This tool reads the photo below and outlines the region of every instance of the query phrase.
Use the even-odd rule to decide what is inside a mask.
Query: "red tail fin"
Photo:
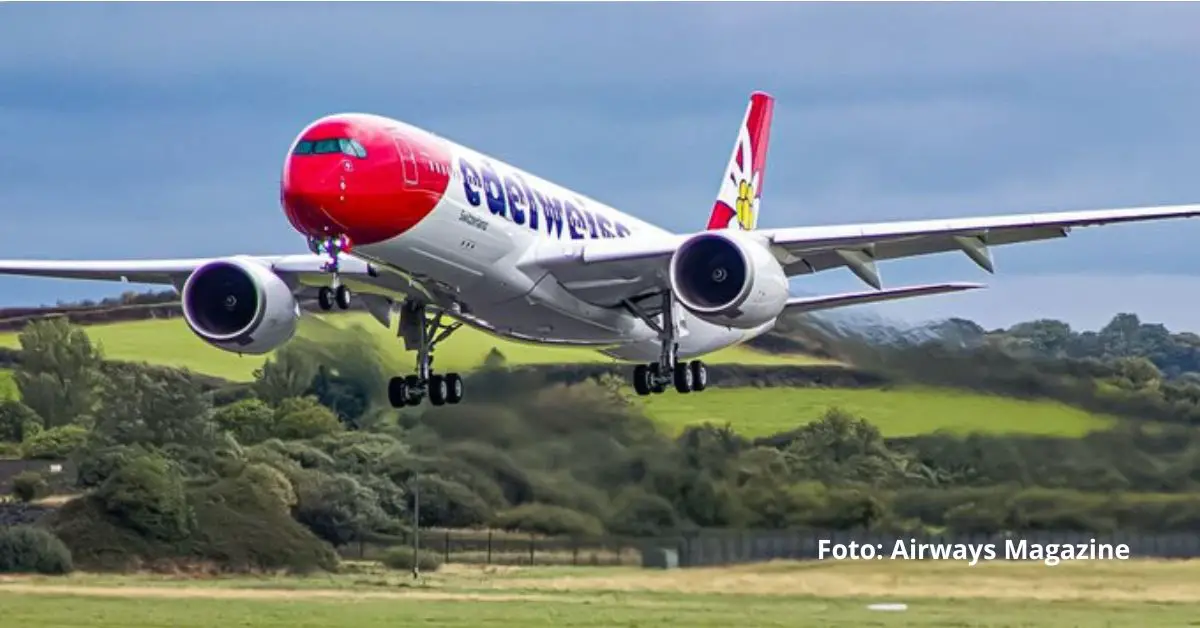
[[[707,228],[714,229],[734,228],[749,231],[757,226],[759,206],[763,183],[774,103],[774,97],[762,92],[754,92],[751,96],[739,133],[720,186]]]

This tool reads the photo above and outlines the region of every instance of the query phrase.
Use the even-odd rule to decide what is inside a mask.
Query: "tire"
[[[640,396],[644,396],[650,394],[651,390],[650,372],[647,364],[639,364],[635,366],[633,373],[633,384],[636,394]]]
[[[461,402],[465,395],[465,387],[462,377],[456,373],[449,373],[445,378],[447,392],[446,401],[450,404],[457,404]]]
[[[667,382],[663,381],[662,373],[660,365],[656,362],[649,365],[649,371],[651,375],[651,379],[650,390],[655,394],[660,394],[664,392],[666,388]]]
[[[692,391],[699,392],[705,390],[708,384],[708,374],[706,365],[701,360],[695,360],[690,363],[689,367],[692,373]]]
[[[693,373],[688,363],[681,362],[676,364],[673,370],[673,381],[676,391],[684,394],[691,392],[693,388]]]
[[[334,297],[332,289],[328,287],[321,287],[318,291],[318,303],[320,308],[325,311],[329,311],[332,310],[334,303]]]
[[[429,398],[432,405],[437,406],[441,406],[445,404],[447,399],[447,383],[445,378],[440,375],[432,375],[429,380],[428,387]]]
[[[335,301],[340,310],[349,310],[351,303],[351,291],[344,285],[339,285],[334,292]]]
[[[403,378],[397,377],[392,377],[388,383],[388,399],[393,408],[399,408],[409,405],[410,397],[410,390]]]

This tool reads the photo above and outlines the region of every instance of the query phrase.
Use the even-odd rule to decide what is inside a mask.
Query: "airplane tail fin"
[[[763,183],[774,103],[774,98],[763,92],[753,92],[751,97],[731,155],[707,226],[709,230],[730,228],[749,231],[754,229],[758,221],[759,204]]]

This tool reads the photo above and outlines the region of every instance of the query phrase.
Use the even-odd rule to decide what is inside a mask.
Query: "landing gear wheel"
[[[637,365],[634,369],[633,378],[634,388],[638,395],[658,394],[664,392],[667,386],[673,384],[678,393],[699,392],[705,390],[708,384],[708,372],[705,364],[699,360],[688,362],[679,361],[679,345],[677,341],[677,322],[674,315],[675,309],[675,299],[671,291],[662,293],[662,301],[659,317],[651,316],[636,304],[627,300],[623,304],[648,327],[657,333],[661,353],[657,362]]]
[[[695,360],[690,363],[689,367],[692,374],[692,390],[698,392],[705,390],[708,382],[708,375],[706,366],[701,360]]]
[[[465,388],[462,377],[456,373],[446,374],[445,381],[447,393],[446,396],[446,402],[450,404],[457,404],[463,399],[465,392]]]
[[[664,374],[660,364],[656,363],[652,363],[648,365],[650,374],[651,384],[650,391],[656,394],[662,394],[666,389],[668,379]]]
[[[447,387],[445,379],[442,375],[432,375],[429,380],[429,398],[432,405],[437,406],[441,406],[445,404],[447,400]]]
[[[692,391],[693,387],[693,374],[687,362],[681,362],[676,364],[673,370],[673,382],[677,392],[686,394]]]
[[[411,391],[404,379],[399,377],[392,377],[388,383],[388,396],[389,402],[395,409],[409,405]]]
[[[346,285],[339,285],[334,291],[334,296],[338,307],[343,310],[349,310],[351,303],[351,292]]]
[[[650,395],[652,388],[652,383],[650,369],[648,364],[639,364],[635,366],[633,374],[633,383],[636,394],[640,396]]]
[[[321,309],[325,311],[331,311],[334,305],[334,297],[333,290],[328,287],[321,287],[318,291],[318,302]]]
[[[461,376],[456,373],[434,375],[432,371],[433,351],[436,345],[447,338],[460,327],[461,323],[442,324],[442,312],[435,313],[432,318],[426,317],[426,304],[407,299],[403,304],[397,334],[403,340],[406,349],[417,352],[416,374],[405,376],[402,381],[408,393],[408,405],[419,405],[427,395],[432,405],[458,404],[464,397],[465,387]],[[349,301],[348,290],[345,298]]]

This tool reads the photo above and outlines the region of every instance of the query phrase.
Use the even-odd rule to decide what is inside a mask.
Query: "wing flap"
[[[786,312],[809,312],[902,299],[971,290],[986,287],[982,284],[957,282],[953,283],[919,285],[877,290],[813,297],[795,297],[788,300],[785,308]]]

